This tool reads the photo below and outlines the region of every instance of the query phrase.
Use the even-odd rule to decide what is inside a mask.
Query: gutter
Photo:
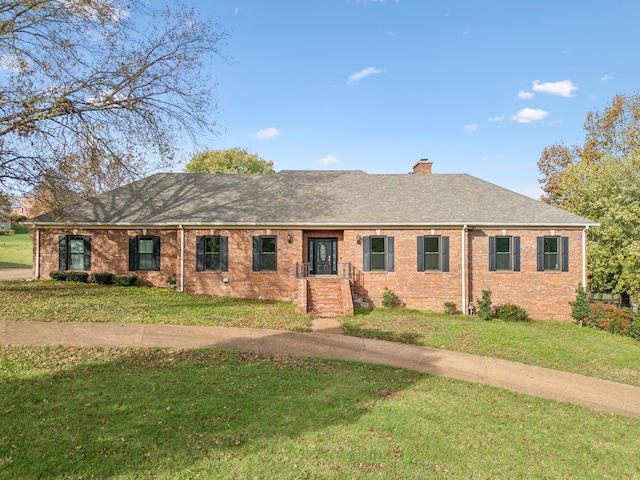
[[[452,229],[465,228],[467,224],[459,222],[409,223],[391,223],[387,222],[377,223],[296,223],[266,222],[211,222],[203,223],[193,222],[171,223],[167,222],[153,223],[105,223],[101,222],[83,223],[61,222],[34,222],[30,224],[33,228],[93,228],[116,229],[177,229],[181,228],[188,229],[232,228],[247,229],[265,228],[278,229],[325,229],[329,230],[344,229],[414,229],[437,228],[448,228]],[[585,223],[531,223],[473,222],[475,228],[537,229],[574,229],[585,226]],[[599,226],[599,223],[591,223],[587,226]]]

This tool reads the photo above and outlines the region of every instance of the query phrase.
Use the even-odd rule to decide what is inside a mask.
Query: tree
[[[562,184],[562,191],[566,199],[561,207],[600,223],[599,227],[589,230],[588,256],[589,260],[589,282],[591,291],[604,291],[607,286],[613,287],[613,293],[618,293],[627,298],[636,295],[640,292],[640,149],[619,157],[608,155],[599,158],[597,162],[584,160],[567,168],[563,175]]]
[[[52,190],[64,189],[86,197],[126,181],[149,167],[151,157],[156,164],[166,165],[172,162],[181,139],[185,136],[195,141],[198,135],[216,132],[215,107],[208,77],[201,74],[202,66],[212,57],[218,56],[227,36],[218,24],[199,20],[193,11],[180,5],[160,11],[147,9],[145,0],[11,0],[0,3],[0,153],[0,186],[15,188],[35,188],[50,185]]]
[[[256,154],[250,153],[246,149],[236,148],[223,150],[205,150],[194,153],[191,159],[185,166],[185,171],[191,173],[211,173],[215,172],[233,174],[274,174],[273,161],[268,161],[261,158]]]
[[[561,205],[565,199],[562,186],[562,177],[564,173],[571,165],[584,161],[597,164],[602,156],[609,155],[620,158],[640,148],[640,93],[630,96],[616,95],[609,106],[601,113],[597,111],[588,113],[584,125],[586,133],[584,146],[568,146],[563,143],[555,144],[545,148],[538,162],[538,168],[542,176],[540,180],[544,193],[542,200],[551,204]]]

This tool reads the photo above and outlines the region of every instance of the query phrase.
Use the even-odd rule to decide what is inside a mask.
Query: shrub
[[[385,287],[382,298],[382,305],[387,308],[388,308],[392,307],[396,305],[399,299],[398,295],[393,292],[389,288]]]
[[[87,272],[68,272],[68,280],[72,282],[82,283],[86,283],[89,275]]]
[[[105,285],[107,284],[111,284],[112,280],[113,274],[104,272],[94,272],[89,275],[89,283],[101,284]]]
[[[15,234],[15,230],[11,229],[9,230],[0,230],[0,236],[5,235],[11,235]]]
[[[446,314],[448,314],[452,315],[458,313],[457,311],[455,302],[449,301],[444,303],[445,311]]]
[[[482,299],[478,301],[478,310],[477,315],[483,320],[487,321],[492,319],[493,315],[491,303],[491,290],[482,290]]]
[[[113,285],[120,286],[132,286],[136,284],[137,280],[137,275],[112,275],[112,281]]]
[[[50,276],[53,280],[60,281],[67,281],[68,279],[68,272],[64,271],[52,271],[51,273],[50,271]]]
[[[507,303],[498,307],[496,310],[496,316],[501,320],[508,322],[530,322],[531,320],[527,312],[524,308],[514,304]]]
[[[589,311],[587,317],[583,320],[583,325],[593,328],[604,330],[616,334],[627,335],[630,328],[633,322],[633,317],[631,312],[627,309],[618,307],[614,305],[600,304],[594,304],[589,307]],[[634,326],[633,329],[638,328]]]
[[[584,288],[581,283],[580,283],[576,289],[576,300],[568,303],[572,306],[572,318],[578,323],[582,324],[589,313],[589,304],[587,300],[587,294]]]
[[[636,317],[634,321],[630,324],[627,330],[627,334],[631,337],[635,339],[640,341],[640,318]]]

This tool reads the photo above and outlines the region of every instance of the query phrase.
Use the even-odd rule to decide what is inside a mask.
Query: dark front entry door
[[[312,257],[311,262],[312,269],[311,273],[317,275],[330,275],[336,273],[337,263],[337,239],[327,238],[329,239],[310,239],[309,244],[309,250]]]

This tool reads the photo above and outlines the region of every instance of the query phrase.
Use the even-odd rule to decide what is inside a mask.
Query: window
[[[379,271],[394,272],[394,237],[388,236],[365,236],[363,239],[363,271]]]
[[[430,271],[436,271],[449,272],[449,236],[432,236],[421,236],[417,237],[417,269],[419,272]]]
[[[489,237],[489,271],[498,271],[520,271],[520,237],[500,236],[496,237]]]
[[[371,237],[371,271],[381,270],[386,271],[387,267],[386,242],[386,237]]]
[[[83,270],[88,271],[91,267],[91,236],[85,236],[67,235],[69,236],[59,236],[59,271],[70,270]]]
[[[228,271],[228,237],[224,236],[196,236],[196,271]]]
[[[569,270],[569,237],[537,237],[537,271],[556,271],[560,270],[564,272]]]
[[[146,270],[151,270],[160,271],[160,236],[137,236],[135,237],[129,237],[129,271]]]
[[[253,239],[253,271],[277,271],[277,237],[273,236],[255,236]]]

